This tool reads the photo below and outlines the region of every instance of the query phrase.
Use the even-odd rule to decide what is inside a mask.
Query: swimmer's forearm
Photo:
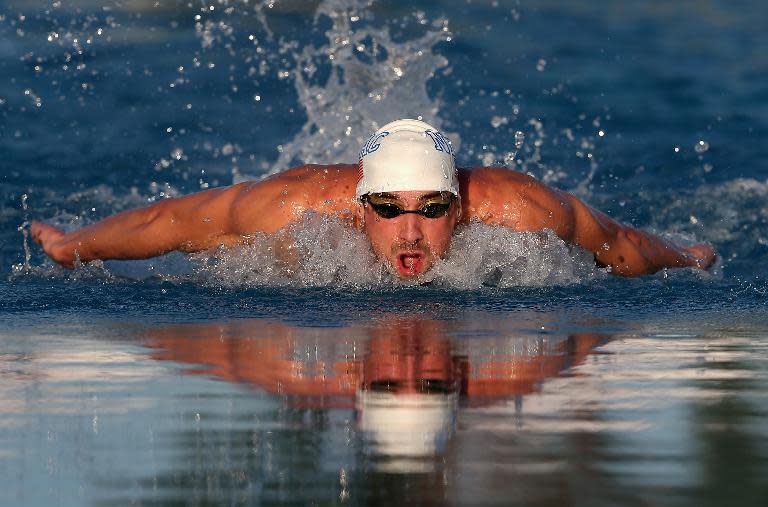
[[[637,276],[655,273],[661,269],[670,268],[694,267],[704,269],[711,265],[716,255],[711,246],[702,244],[691,247],[683,247],[654,234],[636,229],[630,226],[619,223],[602,213],[578,201],[573,205],[577,218],[577,225],[573,239],[575,243],[593,252],[597,263],[610,269],[612,273],[625,276]]]
[[[63,235],[55,241],[41,245],[49,256],[58,263],[71,268],[76,261],[85,262],[96,260],[125,259],[142,259],[164,254],[178,248],[177,242],[159,227],[152,215],[157,213],[156,209],[149,208],[124,212],[78,230]]]
[[[605,243],[596,251],[595,258],[598,263],[610,267],[611,273],[627,276],[637,276],[656,273],[662,269],[669,268],[697,267],[696,259],[681,247],[656,235],[627,226],[620,226],[615,232],[612,240]]]
[[[32,237],[53,260],[67,267],[73,267],[76,261],[84,262],[115,259],[144,259],[164,254],[175,250],[189,252],[204,250],[220,244],[227,245],[240,241],[240,236],[230,234],[228,221],[214,213],[202,218],[198,212],[203,199],[209,202],[214,195],[210,192],[207,196],[199,194],[177,199],[170,199],[145,208],[123,212],[81,229],[64,234],[43,224],[35,223],[32,228]]]

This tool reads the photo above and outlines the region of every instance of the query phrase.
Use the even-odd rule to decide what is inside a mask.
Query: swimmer
[[[405,119],[391,122],[374,133],[362,147],[357,165],[308,165],[292,168],[265,180],[212,189],[182,197],[166,199],[145,208],[126,211],[68,233],[37,221],[31,222],[31,237],[56,262],[70,269],[77,262],[116,259],[144,259],[175,251],[191,253],[215,248],[246,244],[255,233],[273,234],[301,219],[309,211],[336,217],[365,233],[376,256],[398,277],[416,280],[446,254],[457,226],[475,221],[519,231],[551,230],[565,241],[592,252],[596,263],[617,275],[634,276],[653,273],[665,268],[709,268],[717,257],[714,249],[706,243],[683,247],[656,235],[621,224],[568,193],[550,187],[525,174],[499,167],[456,168],[451,142],[435,128],[422,121]]]

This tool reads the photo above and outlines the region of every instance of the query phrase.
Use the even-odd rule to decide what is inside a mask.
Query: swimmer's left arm
[[[683,247],[654,234],[617,222],[605,214],[590,207],[576,197],[566,192],[552,188],[524,173],[498,168],[476,168],[465,174],[465,222],[476,218],[486,223],[506,226],[518,231],[553,230],[561,239],[575,244],[593,253],[596,263],[609,268],[612,273],[625,276],[636,276],[654,273],[665,268],[693,267],[705,269],[712,265],[717,256],[714,250],[708,243]]]
[[[569,236],[564,238],[592,252],[597,263],[610,268],[612,273],[627,276],[636,276],[654,273],[665,268],[694,267],[702,270],[710,267],[716,258],[716,252],[712,246],[704,243],[685,247],[674,243],[659,236],[618,222],[601,212],[590,207],[574,196],[560,191],[554,191],[565,201],[573,223]]]

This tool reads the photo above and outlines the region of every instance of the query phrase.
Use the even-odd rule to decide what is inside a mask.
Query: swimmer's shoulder
[[[308,210],[339,215],[352,208],[357,180],[357,166],[348,164],[336,165],[305,165],[292,168],[259,181],[245,182],[231,187],[232,195],[232,212],[244,233],[252,231],[272,232],[300,219]]]
[[[502,205],[508,206],[512,203],[519,202],[525,199],[528,190],[536,185],[536,180],[526,174],[503,167],[475,167],[459,169],[460,192],[462,196],[462,202],[467,211],[473,212],[474,216],[469,218],[477,218],[488,222],[486,214],[495,212],[495,208]]]
[[[307,205],[331,197],[354,197],[357,180],[357,166],[348,164],[326,165],[312,165],[308,164],[292,168],[270,176],[262,180],[246,182],[233,186],[240,199],[247,200],[255,197],[285,200],[290,195],[290,201]]]
[[[493,189],[494,185],[501,184],[511,189],[529,187],[538,183],[535,179],[524,173],[501,166],[495,167],[482,167],[462,168],[459,169],[459,176],[460,184],[468,190],[472,192],[480,192]]]
[[[308,164],[289,169],[271,176],[266,179],[254,184],[275,187],[287,187],[291,190],[306,193],[310,199],[327,192],[344,193],[354,197],[358,176],[358,170],[356,165],[346,164],[324,165],[314,164]]]
[[[491,224],[503,225],[518,230],[538,230],[542,228],[550,228],[557,232],[570,228],[570,205],[564,193],[546,185],[527,174],[504,167],[477,167],[466,169],[460,169],[459,174],[464,212],[463,222],[468,222],[474,219]]]

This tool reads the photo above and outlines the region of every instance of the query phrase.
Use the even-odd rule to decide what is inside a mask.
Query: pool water
[[[2,2],[0,6],[0,405],[0,486],[7,505],[330,505],[452,504],[478,505],[763,505],[768,494],[768,165],[768,40],[763,35],[767,9],[762,2],[496,2],[274,1],[137,2]],[[419,116],[445,130],[457,148],[460,165],[507,165],[574,194],[617,219],[685,243],[714,243],[720,259],[708,273],[676,269],[637,279],[619,279],[593,266],[588,255],[547,234],[521,234],[476,224],[459,230],[449,254],[421,284],[402,284],[381,270],[360,234],[314,214],[292,228],[302,257],[299,269],[288,272],[271,256],[272,237],[260,237],[247,248],[147,260],[96,262],[69,272],[51,263],[26,237],[29,219],[41,219],[69,230],[117,212],[178,195],[264,176],[299,163],[351,162],[370,131],[393,118]]]

